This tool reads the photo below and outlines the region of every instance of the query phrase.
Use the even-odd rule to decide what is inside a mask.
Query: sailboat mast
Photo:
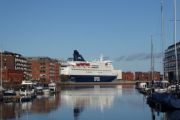
[[[176,0],[174,0],[174,32],[175,46],[175,52],[176,66],[176,75],[177,85],[179,82],[178,69],[177,57],[177,53],[176,42]]]
[[[1,46],[1,87],[2,85],[2,44]]]
[[[152,67],[151,65],[152,69],[152,80],[154,80],[153,71],[154,73],[154,67],[153,54],[153,39],[151,35],[151,61]]]
[[[164,55],[163,50],[164,52],[163,45],[164,38],[163,31],[163,0],[161,0],[161,24],[162,28],[161,32],[162,38],[162,63],[163,65],[162,65],[163,79],[161,80],[164,80],[164,61],[163,62],[164,58]]]

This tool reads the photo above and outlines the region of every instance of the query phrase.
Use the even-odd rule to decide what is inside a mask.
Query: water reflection
[[[14,102],[6,103],[1,103],[0,106],[0,119],[11,119],[15,118],[17,119],[21,117],[23,115],[27,115],[27,112],[36,113],[45,113],[50,112],[50,111],[58,108],[60,101],[60,96],[58,93],[57,95],[53,95],[49,96],[45,95],[37,96],[37,98],[29,102],[22,102],[18,103]]]
[[[122,87],[119,87],[119,90],[116,90],[112,89],[117,87],[115,86],[104,86],[96,85],[94,86],[68,86],[66,89],[68,90],[62,90],[61,93],[61,102],[69,107],[74,106],[74,109],[81,108],[88,106],[93,107],[99,107],[103,112],[103,108],[106,107],[110,108],[113,104],[113,102],[115,94],[121,96],[122,94]],[[106,89],[107,87],[109,88],[108,91],[103,89]],[[76,109],[75,111],[77,111]]]
[[[180,120],[180,110],[169,110],[166,112],[167,120]]]
[[[31,109],[31,112],[36,113],[47,113],[51,111],[52,110],[53,110],[57,109],[60,102],[60,95],[58,94],[55,94],[51,95],[37,95],[37,98],[34,100],[33,105]]]
[[[159,110],[155,108],[151,108],[152,120],[180,120],[180,110],[176,110],[170,109],[167,110],[162,112]]]
[[[29,102],[19,103],[0,103],[0,119],[34,119],[32,120],[39,119],[69,119],[74,120],[94,119],[92,120],[105,119],[107,120],[112,119],[132,119],[145,120],[143,119],[150,120],[175,120],[179,119],[180,111],[175,109],[174,111],[170,110],[162,112],[154,108],[150,108],[146,102],[146,98],[136,90],[135,90],[133,85],[95,85],[89,86],[85,85],[83,86],[60,86],[61,92],[58,94],[50,95],[39,95],[33,100]]]
[[[103,113],[105,107],[109,109],[112,108],[114,101],[114,97],[117,96],[121,97],[122,95],[122,89],[130,89],[128,92],[130,92],[135,91],[131,88],[134,88],[134,86],[114,86],[106,86],[95,85],[91,86],[67,86],[61,89],[61,102],[62,104],[66,104],[67,107],[73,107],[74,111],[74,115],[75,119],[79,119],[78,118],[85,108],[87,107],[91,109],[96,108],[101,110],[101,113]],[[128,90],[124,90],[124,92],[126,91]]]
[[[23,111],[19,109],[19,105],[15,103],[1,103],[0,108],[0,115],[1,115],[0,119],[10,119],[18,117],[20,117],[20,113]]]

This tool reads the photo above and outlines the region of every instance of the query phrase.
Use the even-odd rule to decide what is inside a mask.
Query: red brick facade
[[[20,83],[24,78],[25,80],[25,76],[26,76],[24,71],[26,71],[26,59],[19,54],[6,51],[2,51],[2,52],[0,52],[0,69],[1,67],[1,59],[2,59],[2,68],[3,76],[2,74],[3,83],[9,83],[11,82],[16,83]],[[2,53],[2,58],[1,57],[1,53]]]
[[[152,80],[152,71],[151,73],[150,71],[145,73],[139,72],[135,72],[135,80]],[[153,74],[154,72],[153,77],[154,75],[154,80],[160,80],[160,72],[158,72],[154,71]]]
[[[60,77],[59,73],[60,67],[60,63],[55,62],[52,60],[43,60],[31,61],[27,60],[27,74],[29,77],[29,79],[33,79],[49,82],[51,80],[55,81],[59,81]]]
[[[134,80],[134,74],[133,73],[129,71],[130,72],[122,72],[122,80]]]
[[[2,77],[3,83],[9,83],[7,84],[12,83],[21,83],[23,79],[23,72],[25,71],[20,70],[16,70],[4,69],[6,70],[2,70]],[[1,79],[1,75],[0,73],[0,77]]]

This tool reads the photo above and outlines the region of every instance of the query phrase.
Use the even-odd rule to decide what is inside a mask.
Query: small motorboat
[[[4,96],[16,96],[16,92],[12,89],[10,89],[4,92]]]
[[[56,91],[56,83],[52,82],[48,85],[50,91]]]
[[[48,87],[44,87],[42,91],[43,91],[43,94],[50,94],[50,89]]]
[[[43,83],[40,82],[36,84],[36,88],[37,92],[41,92],[42,91],[44,86]]]
[[[31,94],[31,96],[35,94],[36,88],[34,85],[35,84],[31,81],[22,81],[20,91],[20,96],[26,96],[26,94]]]

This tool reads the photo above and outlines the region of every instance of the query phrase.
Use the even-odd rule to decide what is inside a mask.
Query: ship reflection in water
[[[158,111],[157,109],[151,108],[146,103],[146,98],[135,89],[134,90],[134,85],[95,85],[89,86],[86,85],[82,86],[61,86],[60,88],[61,92],[57,94],[51,95],[39,95],[33,100],[29,102],[18,103],[14,102],[8,103],[0,103],[0,119],[21,119],[19,120],[30,119],[37,120],[41,119],[45,120],[52,119],[56,120],[60,119],[77,120],[91,119],[96,120],[103,119],[107,120],[112,119],[123,119],[132,120],[136,119],[141,120],[176,120],[180,119],[180,110],[170,110],[163,112]]]
[[[95,108],[100,109],[103,114],[104,107],[109,108],[111,108],[113,104],[114,98],[115,95],[121,96],[122,94],[122,86],[104,86],[96,85],[94,86],[69,86],[65,89],[68,89],[61,92],[61,102],[67,105],[67,107],[74,107],[74,117],[77,118],[83,110],[84,109],[87,107],[91,108],[91,109]],[[116,90],[114,90],[114,88],[119,88]],[[109,90],[107,91],[106,89],[108,88]]]

